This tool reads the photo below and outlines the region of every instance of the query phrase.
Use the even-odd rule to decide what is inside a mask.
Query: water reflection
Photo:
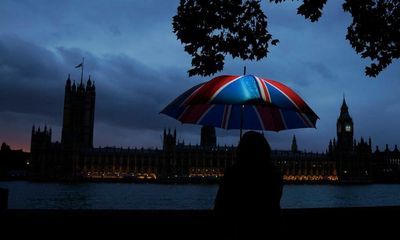
[[[20,181],[12,181],[8,182],[0,182],[0,187],[9,188],[9,208],[34,209],[211,209],[218,187],[217,185],[173,185],[151,184],[109,183],[87,183],[73,184],[51,183],[36,183]],[[282,203],[282,208],[309,208],[332,207],[373,206],[387,206],[400,205],[400,184],[374,184],[370,185],[285,185]]]
[[[286,185],[284,189],[284,193],[282,201],[282,208],[301,208],[338,207],[352,207],[375,206],[396,206],[400,205],[400,195],[396,193],[400,191],[400,184],[373,184],[369,185]]]

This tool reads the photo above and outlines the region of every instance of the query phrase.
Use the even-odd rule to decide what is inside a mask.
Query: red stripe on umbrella
[[[190,105],[202,103],[207,103],[212,100],[213,95],[214,96],[230,83],[232,82],[240,76],[219,76],[210,81],[206,83],[202,86],[190,96],[188,98],[185,102],[186,104]]]
[[[282,118],[279,109],[275,108],[269,108],[261,106],[256,106],[258,112],[263,121],[264,130],[275,130],[273,131],[284,129],[284,125],[282,122]]]
[[[187,106],[185,110],[179,119],[181,122],[196,123],[200,120],[201,120],[204,115],[213,105],[212,105],[200,104],[202,105],[188,106]]]

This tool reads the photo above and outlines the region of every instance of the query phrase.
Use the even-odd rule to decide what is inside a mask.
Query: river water
[[[198,185],[186,184],[178,185],[156,184],[114,183],[76,183],[72,184],[58,183],[43,183],[23,181],[0,181],[0,187],[9,189],[9,208],[16,209],[211,209],[219,185]],[[365,185],[285,185],[281,204],[283,208],[311,208],[334,207],[375,206],[400,206],[400,184],[367,184]]]

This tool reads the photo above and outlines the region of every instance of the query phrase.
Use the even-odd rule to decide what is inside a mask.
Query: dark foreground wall
[[[213,211],[201,210],[176,210],[155,211],[119,210],[2,210],[0,214],[1,221],[0,226],[2,234],[11,233],[14,239],[24,235],[30,237],[47,237],[55,239],[62,237],[82,239],[81,237],[92,239],[103,237],[114,239],[138,239],[233,239],[226,236],[226,231],[237,227],[229,224],[223,228],[223,223],[213,215]],[[281,229],[277,232],[281,237],[269,237],[269,230],[265,229],[265,235],[259,239],[276,239],[290,237],[313,239],[344,239],[376,236],[380,239],[392,238],[397,240],[400,235],[400,207],[368,207],[366,208],[335,208],[313,209],[286,209],[282,210]]]

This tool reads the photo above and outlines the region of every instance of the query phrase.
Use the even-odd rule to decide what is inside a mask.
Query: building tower
[[[89,75],[86,88],[82,82],[77,86],[76,86],[74,81],[72,86],[69,74],[65,87],[64,110],[61,142],[64,148],[71,149],[87,149],[93,147],[94,111],[95,111],[95,86],[92,82]]]
[[[345,98],[343,98],[343,102],[341,108],[340,116],[337,120],[337,149],[340,151],[345,152],[349,152],[353,150],[353,136],[354,134],[353,121],[349,113],[347,104],[346,103]]]
[[[298,148],[296,138],[294,134],[293,137],[291,146],[291,150],[293,153],[297,153],[298,152]]]
[[[89,74],[89,78],[87,82],[86,89],[86,94],[84,98],[84,111],[83,132],[83,143],[84,141],[86,147],[89,148],[93,148],[93,138],[94,124],[95,102],[96,91],[95,90],[95,86],[92,82]]]
[[[42,131],[39,126],[37,130],[33,124],[31,135],[30,163],[31,171],[35,176],[48,176],[48,172],[54,171],[54,161],[50,158],[49,151],[51,147],[51,140],[52,130],[46,127]]]
[[[203,126],[201,129],[201,136],[200,145],[203,147],[215,147],[216,145],[216,137],[215,128],[211,126]]]
[[[176,174],[176,147],[177,139],[176,134],[176,130],[175,128],[173,134],[172,134],[170,129],[168,129],[168,133],[165,128],[164,130],[163,137],[163,160],[160,166],[159,165],[158,173],[159,171],[161,177],[166,177],[171,176]]]
[[[82,80],[78,86],[74,82],[71,84],[70,76],[68,75],[65,88],[63,123],[61,140],[62,154],[62,159],[59,165],[60,175],[67,178],[76,176],[79,174],[80,168],[79,164],[81,161],[82,152],[89,149],[93,148],[94,113],[95,109],[95,94],[96,96],[94,81],[93,84],[89,76],[86,86],[86,88]]]

